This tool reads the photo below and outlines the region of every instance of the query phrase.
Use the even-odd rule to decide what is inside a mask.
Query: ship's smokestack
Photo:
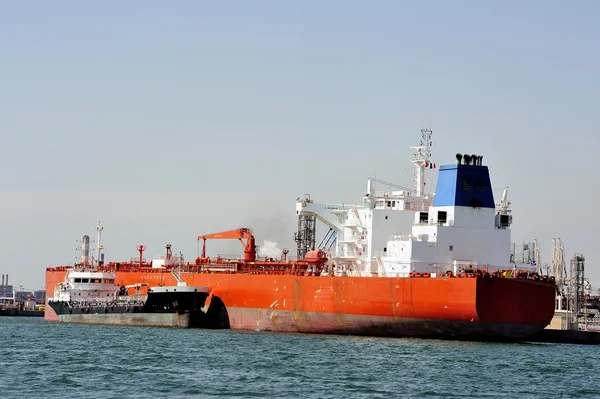
[[[6,274],[5,286],[6,285],[8,285],[8,276],[10,275]]]
[[[89,261],[89,246],[90,238],[88,235],[84,235],[82,239],[82,263],[87,264]]]
[[[100,253],[103,248],[104,249],[101,243],[101,233],[103,229],[103,227],[100,223],[100,221],[98,221],[98,223],[96,227],[96,229],[98,233],[97,245],[96,258],[97,265],[101,265],[101,263],[99,262],[103,262],[103,256],[101,259],[101,255],[105,255]]]
[[[4,274],[2,274],[2,286],[6,285],[4,283]]]

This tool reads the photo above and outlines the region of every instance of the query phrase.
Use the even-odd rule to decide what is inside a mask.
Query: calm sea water
[[[5,398],[185,398],[189,397],[332,398],[411,398],[415,397],[474,398],[600,398],[600,346],[544,344],[508,344],[312,335],[125,327],[69,325],[49,323],[37,318],[0,317],[0,397]]]

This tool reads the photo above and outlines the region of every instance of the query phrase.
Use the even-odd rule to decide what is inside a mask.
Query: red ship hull
[[[228,326],[233,329],[242,330],[387,336],[403,336],[466,339],[519,339],[540,331],[549,324],[554,312],[555,286],[546,282],[515,278],[469,278],[447,277],[425,278],[346,277],[301,276],[287,274],[201,273],[189,272],[180,275],[190,285],[210,287],[212,294],[212,306],[223,306]],[[116,281],[122,285],[147,283],[151,286],[176,284],[174,276],[168,271],[157,269],[146,269],[134,271],[116,271]],[[47,269],[47,295],[52,297],[55,284],[64,280],[65,268]],[[59,320],[49,307],[46,307],[46,320]]]

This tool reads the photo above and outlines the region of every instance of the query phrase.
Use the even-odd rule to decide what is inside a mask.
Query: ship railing
[[[87,308],[96,307],[119,306],[124,306],[122,305],[131,306],[139,306],[143,305],[145,297],[136,298],[136,299],[121,301],[122,300],[117,301],[113,299],[109,301],[68,301],[67,304],[70,308]]]
[[[244,258],[238,254],[234,255],[230,254],[220,254],[215,258],[211,260],[222,262],[233,261],[237,262],[243,260]],[[258,255],[256,257],[256,261],[274,261],[278,262],[282,261],[283,253],[277,257],[262,256]],[[291,255],[286,256],[286,261],[293,262],[297,260],[297,256]]]
[[[451,226],[455,225],[453,220],[450,220],[445,222],[441,221],[421,221],[414,224],[417,226]]]
[[[281,261],[289,262],[293,262],[297,261],[297,256],[287,256],[285,260],[283,260],[281,255],[277,257],[263,256],[256,256],[256,261],[261,262],[283,262]]]
[[[334,258],[361,258],[365,256],[367,252],[361,251],[340,251],[334,255]]]
[[[222,271],[233,272],[237,270],[237,264],[230,264],[224,263],[226,264],[205,264],[201,266],[201,269],[205,271]]]
[[[375,199],[387,201],[396,201],[392,204],[385,203],[384,206],[387,208],[396,206],[396,204],[400,205],[400,202],[403,201],[414,198],[409,191],[405,190],[399,190],[395,191],[375,191],[373,197]]]
[[[325,210],[336,211],[347,211],[352,209],[352,205],[337,204],[333,204],[331,205],[325,205],[324,208]]]
[[[402,235],[392,235],[388,236],[388,241],[417,241],[418,239],[419,238],[415,235],[408,234],[404,234]]]
[[[405,189],[383,190],[375,190],[372,198],[383,199],[399,200],[420,201],[427,201],[431,202],[434,198],[434,194],[429,193],[425,193],[420,196],[417,196],[417,190],[410,188],[403,188]]]
[[[514,264],[525,265],[531,265],[533,260],[533,256],[526,256],[528,255],[522,256],[517,256],[511,255],[510,262]]]
[[[410,277],[410,273],[408,272],[405,273],[401,272],[387,272],[379,270],[379,276],[386,277],[406,278]]]
[[[359,240],[359,239],[363,239],[365,238],[364,234],[363,236],[356,235],[352,235],[348,237],[340,237],[336,239],[338,243],[344,243],[355,242]]]
[[[223,260],[227,260],[238,261],[243,259],[243,257],[241,255],[237,254],[218,254],[216,258],[214,259]]]
[[[138,263],[140,262],[140,258],[138,257],[131,257],[130,260],[131,263]],[[142,258],[142,263],[145,263],[146,262],[146,258]]]
[[[165,266],[177,266],[180,264],[184,264],[185,262],[183,258],[174,257],[171,259],[165,260],[164,263]]]

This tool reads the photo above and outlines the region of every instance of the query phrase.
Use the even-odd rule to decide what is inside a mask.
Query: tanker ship
[[[205,296],[200,311],[214,315],[206,327],[262,331],[420,337],[483,340],[518,340],[538,332],[548,325],[554,313],[555,285],[553,278],[528,272],[527,265],[510,264],[510,228],[512,217],[506,189],[499,204],[495,202],[488,169],[481,156],[457,154],[455,164],[440,166],[435,195],[425,191],[425,172],[438,166],[430,160],[431,131],[423,129],[421,146],[414,147],[412,161],[416,168],[416,189],[410,189],[369,178],[362,203],[357,205],[318,204],[308,197],[297,201],[298,231],[295,238],[298,248],[297,259],[288,258],[285,250],[279,259],[258,257],[255,237],[250,229],[244,228],[197,236],[198,243],[202,242],[202,251],[194,262],[185,262],[171,253],[168,244],[166,256],[147,262],[140,256],[139,261],[105,263],[102,257],[99,224],[96,259],[90,262],[84,254],[81,267],[114,274],[115,282],[121,286],[138,285],[152,288],[177,284],[177,277],[190,286],[204,287]],[[214,239],[233,239],[242,242],[245,250],[242,257],[206,256],[206,242]],[[73,268],[63,266],[46,269],[47,296],[52,297],[57,286],[63,282]],[[45,320],[78,322],[61,318],[55,307],[47,306]],[[317,246],[315,237],[317,221],[330,228]],[[388,191],[375,191],[375,184],[384,184]]]

